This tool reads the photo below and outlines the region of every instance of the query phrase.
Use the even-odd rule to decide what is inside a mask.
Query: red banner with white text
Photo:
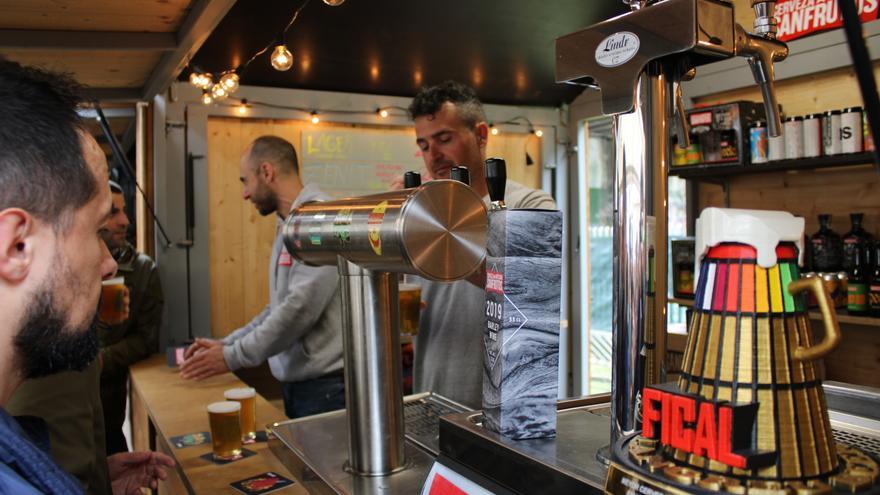
[[[776,4],[775,16],[778,22],[778,40],[789,41],[823,31],[834,29],[842,26],[842,17],[838,7],[837,0],[779,0]],[[855,0],[862,23],[864,23],[878,19],[878,0]]]

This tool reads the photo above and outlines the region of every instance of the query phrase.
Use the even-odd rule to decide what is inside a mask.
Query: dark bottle
[[[811,255],[812,253],[811,265],[813,270],[819,272],[834,272],[840,270],[842,262],[842,242],[840,236],[829,227],[831,216],[830,214],[820,214],[818,217],[820,225],[819,231],[812,235],[810,239]]]
[[[869,311],[871,316],[876,317],[880,317],[880,241],[874,243],[872,247],[873,257],[872,257],[874,265],[869,288]]]
[[[854,267],[849,277],[847,287],[847,309],[850,315],[862,316],[866,316],[869,310],[868,299],[869,286],[871,277],[870,265],[866,255],[868,251],[864,248],[858,248],[853,251],[854,255]]]
[[[873,238],[862,226],[863,213],[851,213],[850,216],[852,224],[851,230],[843,236],[843,269],[850,275],[855,267],[854,262],[854,253],[859,250],[863,250],[868,249]]]

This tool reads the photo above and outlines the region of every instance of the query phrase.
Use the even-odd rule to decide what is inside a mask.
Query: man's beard
[[[277,198],[269,188],[261,184],[256,190],[252,200],[256,208],[261,216],[267,216],[277,211]]]
[[[52,290],[61,277],[56,276],[37,291],[25,314],[24,324],[14,339],[19,371],[25,379],[36,378],[64,371],[82,371],[96,358],[99,348],[95,327],[97,312],[87,327],[73,327],[67,323],[64,311],[56,307]]]

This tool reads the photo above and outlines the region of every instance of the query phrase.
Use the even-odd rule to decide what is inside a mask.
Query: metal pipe
[[[349,460],[347,469],[358,475],[375,476],[386,475],[405,468],[401,360],[398,309],[398,283],[396,274],[368,270],[348,261],[340,256],[338,265],[341,278],[343,301],[343,330],[345,387],[349,435]]]
[[[613,238],[614,253],[613,274],[613,307],[612,444],[621,436],[631,433],[640,428],[639,411],[641,391],[644,386],[659,379],[662,354],[657,351],[665,350],[665,319],[657,316],[665,314],[666,212],[666,169],[668,165],[667,118],[671,116],[672,99],[671,82],[662,73],[658,64],[653,64],[640,75],[637,85],[633,112],[616,116],[612,119],[615,145],[615,208]],[[653,263],[648,257],[653,249]],[[655,272],[651,277],[651,264]]]

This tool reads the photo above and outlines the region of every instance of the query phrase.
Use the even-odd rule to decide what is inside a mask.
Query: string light
[[[246,114],[248,110],[247,99],[242,99],[239,106],[238,106],[237,110],[240,115],[244,115]]]
[[[271,58],[271,63],[274,68],[279,71],[287,71],[292,67],[293,61],[293,56],[284,43],[278,43],[274,49]]]
[[[389,115],[389,113],[387,109],[381,108],[377,110],[377,115],[382,118],[384,119],[388,117]]]
[[[500,133],[499,132],[498,128],[493,125],[495,124],[490,123],[489,126],[491,135],[496,136]]]
[[[535,129],[535,135],[539,138],[541,138],[543,135],[544,134],[542,130],[541,129],[537,129],[536,131]]]
[[[326,5],[333,7],[339,6],[344,3],[345,0],[323,0]]]
[[[207,89],[204,89],[202,95],[201,99],[202,103],[206,105],[211,105],[209,104],[213,103],[213,99],[210,93]]]
[[[320,118],[317,111],[312,111],[311,114],[311,119],[310,119],[312,124],[317,124],[320,122]]]
[[[236,91],[239,86],[240,79],[238,75],[235,70],[230,70],[232,71],[228,71],[221,76],[219,83],[228,93],[232,93]]]
[[[190,75],[189,82],[200,89],[209,89],[213,84],[212,74],[197,71],[193,71]]]
[[[222,100],[228,96],[228,92],[222,84],[218,83],[211,86],[211,95],[214,100]]]

